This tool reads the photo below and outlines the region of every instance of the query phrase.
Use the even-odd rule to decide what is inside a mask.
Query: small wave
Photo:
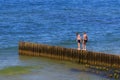
[[[0,47],[0,50],[17,50],[18,48],[18,46],[9,46],[11,47],[7,46],[9,47],[5,46],[7,47]]]

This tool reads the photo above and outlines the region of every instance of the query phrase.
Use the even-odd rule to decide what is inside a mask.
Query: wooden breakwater
[[[117,70],[118,74],[119,74],[120,66],[120,56],[116,55],[108,54],[97,52],[88,51],[80,50],[73,49],[60,47],[56,46],[52,46],[40,44],[35,43],[23,42],[19,42],[19,53],[20,55],[35,56],[40,56],[52,58],[57,59],[63,60],[67,60],[79,63],[81,63],[85,64],[99,67],[100,65],[100,69],[102,66],[102,68],[107,70],[107,69],[111,68]]]

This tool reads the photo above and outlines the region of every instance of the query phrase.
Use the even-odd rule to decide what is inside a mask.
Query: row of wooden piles
[[[80,50],[73,49],[69,48],[65,48],[56,46],[52,46],[40,44],[35,43],[23,42],[19,42],[19,53],[20,55],[35,56],[39,56],[52,58],[57,59],[63,60],[67,60],[79,63],[81,64],[81,63],[94,66],[99,66],[103,68],[107,68],[105,69],[111,68],[117,70],[119,70],[120,68],[120,56],[116,55],[108,54],[97,52],[88,51]]]

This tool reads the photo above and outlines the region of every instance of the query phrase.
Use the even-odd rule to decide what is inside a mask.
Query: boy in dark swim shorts
[[[80,46],[81,38],[79,33],[76,33],[76,39],[78,43],[78,50],[80,50]]]
[[[80,40],[78,40],[78,43],[80,43]]]
[[[88,37],[85,31],[83,34],[83,50],[86,50],[86,44],[88,40]]]

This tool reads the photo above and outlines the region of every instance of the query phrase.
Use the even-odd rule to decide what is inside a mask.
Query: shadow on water
[[[81,71],[77,69],[71,68],[70,71],[75,72],[81,72]]]

